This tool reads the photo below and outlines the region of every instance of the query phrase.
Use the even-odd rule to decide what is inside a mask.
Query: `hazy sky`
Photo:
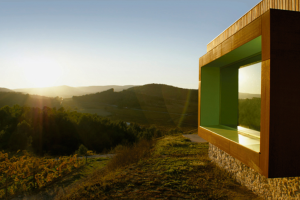
[[[239,92],[244,93],[261,94],[261,62],[257,62],[259,63],[252,64],[244,67],[239,68]]]
[[[259,2],[259,0],[142,0],[72,0],[68,1],[60,0],[38,0],[32,1],[22,0],[0,0],[0,87],[14,89],[19,88],[53,86],[61,85],[78,86],[103,85],[141,85],[151,83],[161,83],[186,88],[198,88],[198,59],[206,53],[206,45],[219,34]]]

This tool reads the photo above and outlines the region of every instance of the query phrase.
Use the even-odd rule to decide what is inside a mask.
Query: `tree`
[[[87,152],[88,150],[82,143],[79,147],[78,152],[79,155],[82,155],[86,157],[86,164],[87,162]]]
[[[16,131],[13,132],[10,139],[10,145],[11,150],[25,150],[29,144],[30,146],[31,144],[29,140],[28,142],[28,137],[31,135],[32,129],[30,125],[25,120],[23,121],[17,125],[17,127]]]
[[[79,146],[78,153],[79,155],[83,155],[86,156],[87,154],[88,149],[82,144]]]

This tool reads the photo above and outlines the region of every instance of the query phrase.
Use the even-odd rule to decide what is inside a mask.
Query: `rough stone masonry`
[[[234,158],[228,154],[217,147],[209,143],[209,155],[210,159],[214,162],[220,167],[224,169],[230,173],[240,184],[245,186],[256,194],[266,199],[276,199],[293,200],[300,199],[300,177],[280,178],[267,178],[261,175],[238,160]]]

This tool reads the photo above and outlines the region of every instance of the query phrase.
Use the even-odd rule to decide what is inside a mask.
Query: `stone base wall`
[[[220,167],[224,169],[230,173],[240,184],[245,186],[256,194],[266,199],[280,199],[289,200],[289,199],[293,200],[300,199],[300,177],[284,178],[266,178],[236,159],[231,156],[217,147],[209,143],[209,155],[210,159],[214,162]]]

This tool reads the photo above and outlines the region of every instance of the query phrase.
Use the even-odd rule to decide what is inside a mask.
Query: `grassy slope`
[[[250,191],[240,185],[231,178],[228,174],[211,163],[207,155],[208,147],[207,143],[200,144],[192,143],[187,139],[185,139],[181,136],[168,136],[158,141],[150,156],[145,159],[140,160],[138,163],[127,165],[127,167],[120,168],[115,171],[109,170],[103,174],[95,174],[93,179],[83,183],[61,199],[156,199],[260,199]],[[128,155],[128,160],[137,150],[136,148],[131,155],[128,151],[124,156]]]

